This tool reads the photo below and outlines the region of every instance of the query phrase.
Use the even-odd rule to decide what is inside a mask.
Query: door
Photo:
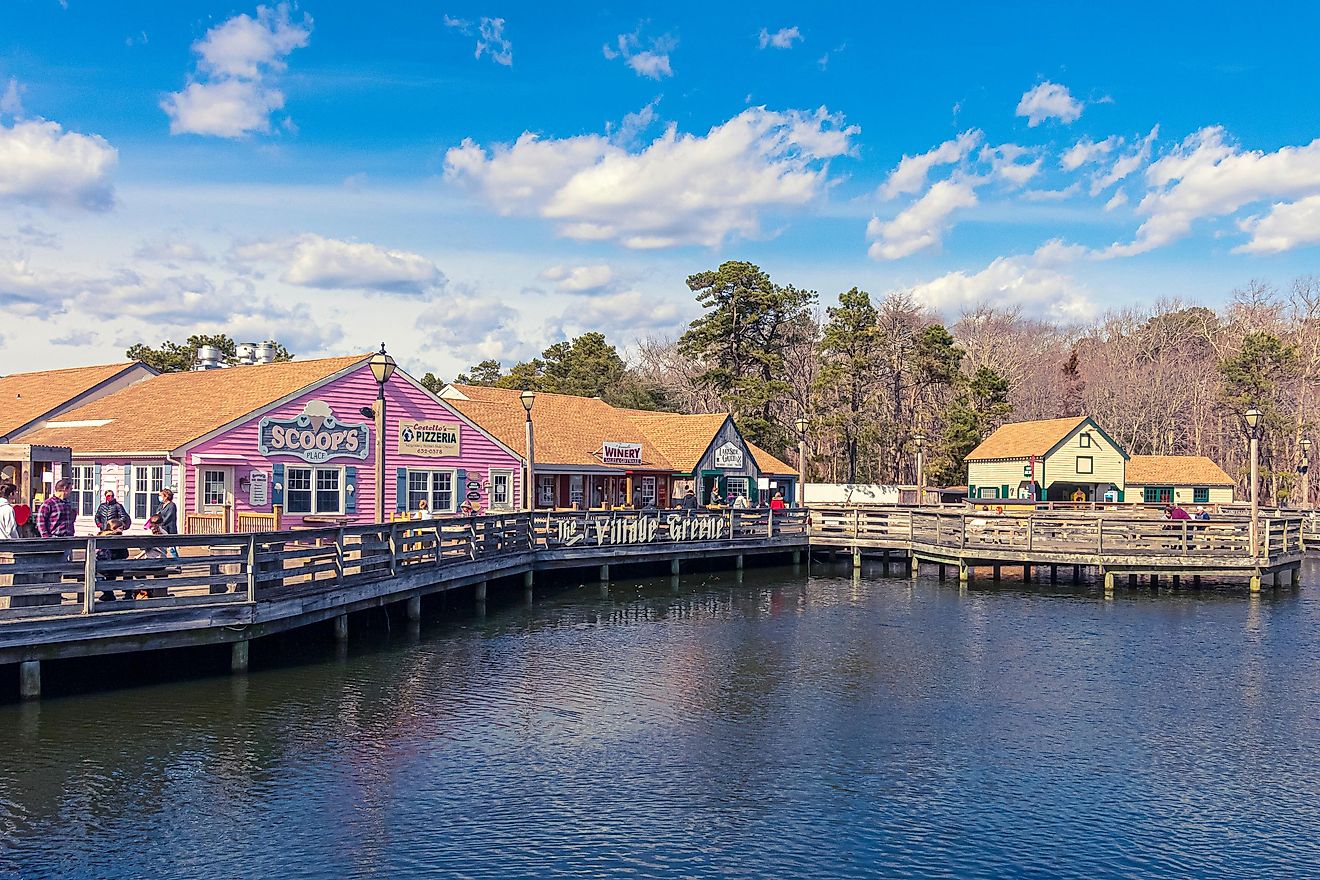
[[[200,512],[210,514],[223,514],[226,531],[231,530],[230,514],[233,502],[233,467],[214,467],[204,466],[200,473],[200,490],[199,494]]]

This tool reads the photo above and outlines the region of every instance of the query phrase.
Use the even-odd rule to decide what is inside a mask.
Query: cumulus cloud
[[[470,290],[436,303],[418,315],[417,324],[428,328],[427,341],[422,345],[422,349],[466,356],[475,361],[486,359],[504,360],[521,354],[523,347],[515,325],[519,317],[518,312],[494,298],[482,296]]]
[[[622,57],[626,64],[640,76],[657,80],[673,75],[669,54],[678,46],[678,40],[671,35],[667,34],[651,39],[649,48],[642,49],[639,32],[628,34],[619,34],[616,41],[616,48],[606,44],[602,47],[604,57],[611,60]]]
[[[797,26],[793,26],[780,29],[773,33],[764,28],[760,30],[758,41],[759,48],[764,50],[768,48],[787,49],[792,48],[794,42],[804,40]]]
[[[1074,279],[1054,269],[1038,265],[1029,257],[998,257],[978,273],[955,271],[910,288],[915,300],[932,309],[948,314],[954,314],[982,305],[1001,307],[1021,307],[1028,313],[1064,322],[1089,318],[1096,312],[1084,289]]]
[[[566,337],[593,330],[604,332],[608,336],[620,338],[636,338],[660,331],[676,330],[683,322],[678,306],[671,302],[661,301],[634,289],[613,294],[592,298],[565,311],[557,320],[555,329]]]
[[[1206,127],[1185,139],[1180,146],[1149,165],[1144,174],[1149,190],[1134,210],[1145,218],[1131,243],[1111,245],[1101,256],[1125,256],[1150,251],[1188,235],[1196,220],[1230,215],[1251,204],[1267,200],[1282,200],[1270,213],[1284,218],[1265,227],[1265,236],[1285,228],[1285,223],[1308,213],[1305,200],[1320,193],[1320,138],[1304,146],[1286,146],[1272,152],[1244,151],[1229,142],[1222,126]],[[1272,245],[1258,244],[1261,251],[1287,244],[1289,236],[1274,237]],[[1249,230],[1259,236],[1258,227],[1249,225]],[[1302,206],[1291,210],[1289,202]]]
[[[983,135],[979,130],[969,130],[961,134],[955,139],[947,141],[925,153],[911,156],[905,154],[880,189],[880,195],[887,200],[899,195],[918,192],[924,188],[930,171],[936,166],[960,163],[979,145]]]
[[[1298,246],[1320,244],[1320,195],[1312,195],[1291,203],[1277,203],[1263,216],[1247,218],[1239,222],[1239,228],[1251,235],[1251,240],[1233,250],[1240,253],[1270,254],[1286,251]]]
[[[555,282],[556,290],[563,293],[582,294],[598,293],[607,290],[615,281],[615,273],[612,267],[607,264],[572,266],[558,265],[549,267],[540,273],[540,279]]]
[[[1072,97],[1067,87],[1046,80],[1024,93],[1016,109],[1016,116],[1028,118],[1028,127],[1035,127],[1050,119],[1056,119],[1065,124],[1069,124],[1079,118],[1083,109],[1083,103]]]
[[[191,242],[161,240],[161,241],[143,241],[134,251],[133,255],[137,259],[171,265],[188,262],[209,262],[211,257],[199,246]]]
[[[0,96],[0,114],[18,117],[23,116],[23,107],[21,97],[21,88],[16,77],[11,77]]]
[[[1122,143],[1122,138],[1114,135],[1099,142],[1094,142],[1088,136],[1076,143],[1062,154],[1060,158],[1060,167],[1066,171],[1074,171],[1084,165],[1096,162],[1111,152]]]
[[[445,178],[468,184],[502,214],[535,215],[551,221],[561,235],[580,240],[615,240],[632,249],[660,248],[688,244],[717,245],[731,235],[758,236],[763,211],[799,208],[820,198],[828,186],[828,160],[852,153],[852,140],[860,130],[827,111],[770,111],[762,107],[749,109],[702,135],[680,134],[673,123],[646,147],[634,152],[598,134],[548,140],[526,132],[513,144],[497,144],[488,150],[468,139],[445,154]]]
[[[0,123],[0,200],[39,205],[73,206],[93,210],[106,210],[113,206],[114,196],[110,176],[118,160],[117,151],[101,137],[65,131],[56,123],[44,120],[25,120],[6,126]]]
[[[1159,126],[1155,125],[1146,137],[1136,143],[1135,149],[1117,158],[1106,172],[1096,174],[1091,183],[1091,195],[1098,195],[1111,186],[1125,179],[1148,163],[1152,153],[1154,143],[1158,136]],[[1123,144],[1121,137],[1116,143]]]
[[[171,134],[193,134],[231,138],[239,138],[271,131],[271,115],[284,107],[284,95],[272,82],[286,67],[285,58],[296,49],[309,45],[312,22],[307,14],[298,23],[290,19],[290,4],[282,3],[275,7],[258,6],[255,18],[243,12],[210,29],[192,48],[197,57],[196,68],[182,91],[168,94],[160,105],[169,117]]]
[[[992,179],[998,179],[1014,186],[1022,186],[1036,176],[1044,162],[1042,157],[1029,162],[1019,162],[1018,160],[1031,155],[1031,151],[1016,144],[1004,144],[995,147],[985,146],[980,152],[980,160],[989,165]]]
[[[348,289],[427,296],[445,284],[445,276],[431,261],[416,253],[387,249],[373,244],[338,240],[309,233],[290,239],[249,243],[235,246],[230,261],[239,264],[275,264],[282,269],[280,280],[293,285],[328,290]]]
[[[941,180],[931,186],[927,193],[891,220],[883,221],[874,216],[867,225],[866,235],[872,241],[867,254],[876,260],[895,260],[939,244],[950,224],[949,219],[956,210],[975,206],[978,202],[973,185],[967,180]]]

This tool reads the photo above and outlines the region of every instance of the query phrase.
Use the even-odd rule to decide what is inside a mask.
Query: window
[[[537,475],[537,506],[544,507],[554,507],[557,505],[555,475]]]
[[[285,476],[286,488],[285,492],[286,512],[290,514],[343,514],[343,471],[338,468],[315,468],[287,467]]]
[[[983,499],[997,499],[999,496],[999,487],[980,487],[978,490],[977,497]]]
[[[456,509],[454,485],[455,475],[453,470],[416,470],[408,469],[407,474],[407,502],[409,510],[419,510],[421,501],[425,500],[432,512],[454,512]]]
[[[97,488],[93,485],[94,475],[94,465],[81,465],[71,467],[71,474],[73,497],[81,516],[92,516],[95,510],[96,502],[95,497]]]
[[[1145,503],[1156,503],[1165,504],[1172,503],[1173,497],[1173,489],[1170,487],[1144,487],[1143,499]]]
[[[582,504],[584,495],[584,476],[580,474],[570,475],[569,494],[570,506],[578,507]]]
[[[1208,487],[1193,487],[1193,503],[1198,504],[1207,504],[1210,500]]]
[[[215,507],[224,506],[227,502],[227,485],[226,472],[219,470],[203,470],[203,479],[202,503],[204,507]]]
[[[657,485],[655,476],[643,476],[640,481],[641,496],[643,504],[655,505],[657,501],[656,491]]]
[[[134,466],[133,471],[132,503],[134,520],[142,523],[150,516],[156,513],[160,506],[159,493],[164,487],[164,466]]]
[[[1081,474],[1094,474],[1094,461],[1092,456],[1077,456],[1076,461],[1076,473]]]
[[[494,509],[512,509],[513,505],[512,496],[512,488],[513,476],[512,471],[493,469],[490,472],[490,487],[489,491],[490,507]]]
[[[744,477],[730,477],[726,479],[726,489],[727,501],[736,496],[748,496],[748,478]]]
[[[1082,433],[1079,437],[1079,444],[1081,448],[1091,448],[1091,435],[1088,433]]]

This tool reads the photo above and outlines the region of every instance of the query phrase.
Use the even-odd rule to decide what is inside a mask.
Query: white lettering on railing
[[[725,518],[717,516],[686,517],[673,513],[663,520],[663,535],[660,516],[640,516],[633,518],[616,518],[606,517],[557,519],[553,523],[554,544],[569,547],[585,543],[594,546],[618,545],[648,543],[664,537],[674,542],[718,540],[726,537],[727,525]]]

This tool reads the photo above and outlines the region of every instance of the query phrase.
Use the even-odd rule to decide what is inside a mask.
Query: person
[[[37,515],[38,532],[42,538],[74,537],[77,509],[69,497],[73,485],[69,479],[60,479],[54,483],[51,494],[42,502]]]
[[[167,535],[178,535],[178,518],[177,507],[173,501],[174,495],[173,491],[167,487],[159,492],[160,505],[155,515],[157,521],[163,533]]]
[[[1175,502],[1169,509],[1168,514],[1169,518],[1173,520],[1190,520],[1191,516],[1181,505]]]
[[[747,495],[743,493],[737,493],[735,492],[730,502],[730,507],[736,509],[749,509],[750,503]]]
[[[1205,508],[1201,506],[1196,507],[1195,518],[1197,520],[1206,521],[1210,520],[1210,512]]]
[[[723,500],[718,485],[714,485],[711,490],[709,502],[711,506],[719,507],[723,505]]]
[[[416,514],[416,518],[420,520],[428,520],[433,518],[432,512],[429,508],[428,502],[424,499],[419,500]]]
[[[0,484],[0,540],[15,540],[20,537],[18,527],[17,516],[15,512],[12,500],[16,492],[16,487],[11,483]]]
[[[125,516],[113,518],[97,533],[97,537],[114,537],[121,536],[129,527],[128,518]],[[125,547],[101,547],[96,549],[96,559],[100,561],[114,561],[129,559],[129,550]],[[123,579],[128,580],[127,573],[121,570],[105,572],[103,580],[112,581],[118,576]],[[117,598],[112,590],[104,590],[97,599],[101,601],[113,601]],[[125,599],[131,598],[132,590],[125,590]]]
[[[784,510],[786,507],[786,503],[782,492],[776,491],[771,499],[769,506],[771,510]]]
[[[159,512],[149,517],[145,524],[146,529],[154,536],[161,537],[167,537],[170,533],[165,531],[163,522]],[[179,558],[179,550],[178,546],[170,546],[164,549],[160,548],[151,548],[155,554],[144,558]]]
[[[117,500],[113,491],[107,490],[104,494],[104,501],[96,510],[94,516],[94,523],[98,529],[103,531],[109,529],[115,521],[120,520],[131,522],[125,509]]]
[[[690,489],[688,491],[680,501],[679,508],[690,511],[695,511],[699,506],[697,498],[694,491]]]
[[[640,484],[634,487],[632,495],[632,508],[635,510],[640,510],[643,506],[643,494]]]

